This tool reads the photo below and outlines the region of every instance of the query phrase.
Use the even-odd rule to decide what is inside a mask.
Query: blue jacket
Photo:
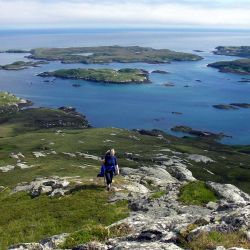
[[[113,171],[111,172],[115,173],[115,167],[117,164],[117,160],[115,156],[110,156],[108,153],[105,157],[104,163],[101,167],[100,174],[100,176],[104,176],[106,171]]]

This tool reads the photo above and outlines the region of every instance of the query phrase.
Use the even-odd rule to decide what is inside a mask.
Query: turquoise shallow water
[[[38,47],[92,46],[103,45],[133,45],[148,46],[158,48],[169,48],[174,50],[191,52],[195,49],[204,50],[200,54],[205,59],[198,62],[177,62],[170,64],[152,65],[140,63],[132,64],[122,64],[92,65],[72,64],[68,65],[55,62],[36,68],[19,71],[0,71],[0,89],[12,92],[18,95],[32,100],[36,106],[57,107],[64,105],[70,105],[76,107],[80,112],[85,113],[93,126],[98,127],[110,126],[128,128],[144,128],[148,129],[155,128],[161,129],[171,133],[170,128],[177,125],[186,125],[197,129],[215,132],[223,132],[234,137],[223,141],[224,143],[233,144],[250,144],[250,109],[245,109],[226,111],[213,109],[212,105],[235,102],[250,102],[250,84],[238,82],[242,76],[231,74],[220,73],[215,69],[206,67],[207,63],[223,60],[236,59],[232,57],[214,56],[211,52],[217,45],[250,45],[250,34],[246,32],[219,32],[161,31],[156,32],[148,31],[104,31],[77,31],[29,32],[0,32],[0,49],[20,48],[27,49]],[[142,68],[150,71],[158,69],[169,71],[167,75],[151,74],[152,84],[140,85],[110,85],[80,81],[57,79],[53,84],[44,82],[43,78],[36,76],[39,72],[61,68],[75,68],[73,67],[92,68],[114,68],[118,69],[126,67]],[[20,54],[0,54],[0,64],[9,63],[17,60],[21,60],[24,55]],[[175,83],[175,87],[165,87],[161,85],[167,82]],[[74,82],[80,83],[82,87],[78,88],[71,87]],[[172,115],[173,111],[182,112],[184,115]]]

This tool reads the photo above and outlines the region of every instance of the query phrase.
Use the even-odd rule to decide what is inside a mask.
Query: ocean
[[[177,136],[184,136],[181,134],[172,132],[170,128],[180,125],[190,126],[194,129],[215,132],[222,132],[233,137],[223,139],[221,143],[250,145],[250,109],[228,110],[219,110],[212,107],[216,104],[226,104],[234,102],[250,103],[250,83],[239,83],[242,77],[250,78],[250,77],[227,73],[221,73],[216,69],[208,68],[207,64],[212,62],[237,59],[236,57],[221,56],[215,55],[211,52],[218,46],[237,45],[250,45],[250,32],[244,31],[225,31],[174,30],[48,30],[31,30],[27,31],[0,31],[0,50],[13,49],[30,49],[40,47],[66,47],[85,46],[118,45],[125,46],[136,45],[157,48],[165,48],[178,51],[195,53],[201,55],[205,59],[197,62],[174,62],[170,64],[120,63],[115,63],[103,65],[65,64],[54,62],[34,68],[18,71],[8,71],[0,70],[0,91],[8,91],[32,101],[35,107],[50,107],[57,108],[61,106],[73,106],[80,112],[86,115],[93,127],[117,127],[129,129],[143,128],[148,129],[160,129]],[[36,76],[40,72],[66,68],[112,68],[117,69],[129,67],[145,69],[149,71],[158,70],[165,70],[171,74],[150,74],[152,84],[134,85],[120,85],[71,80],[56,79],[53,83],[44,82],[43,78]],[[19,60],[27,60],[26,54],[10,54],[0,53],[0,65],[9,63]],[[162,85],[167,82],[173,83],[175,87],[166,87]],[[81,88],[76,88],[71,85],[78,82]],[[176,115],[171,112],[181,112],[183,115]],[[192,50],[200,50],[204,52],[196,52]]]

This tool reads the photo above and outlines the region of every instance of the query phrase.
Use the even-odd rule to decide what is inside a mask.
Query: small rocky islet
[[[229,104],[223,104],[213,105],[214,108],[224,110],[238,110],[240,108],[246,108],[244,109],[250,108],[250,104],[248,103],[233,103]]]
[[[150,73],[153,74],[169,74],[169,72],[162,70],[154,70]]]
[[[197,136],[197,137],[210,139],[215,140],[220,140],[224,138],[224,137],[228,137],[231,138],[231,136],[229,136],[223,133],[215,133],[207,131],[198,130],[192,129],[191,127],[180,125],[182,126],[176,126],[170,129],[175,132],[180,132],[188,134],[193,136]]]

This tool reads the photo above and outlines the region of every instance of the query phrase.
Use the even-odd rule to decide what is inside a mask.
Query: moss
[[[179,196],[179,200],[184,203],[186,204],[195,205],[204,205],[211,201],[215,202],[216,200],[217,202],[217,198],[214,192],[207,188],[204,182],[200,181],[195,181],[197,182],[191,182],[181,187]]]

